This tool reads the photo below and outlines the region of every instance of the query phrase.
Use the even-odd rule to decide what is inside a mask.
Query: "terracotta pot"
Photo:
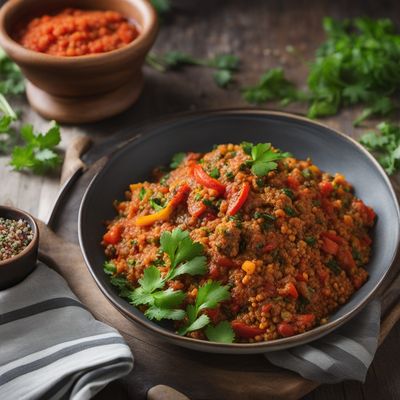
[[[158,27],[156,13],[148,1],[143,0],[66,0],[10,0],[0,10],[0,44],[11,59],[17,63],[27,79],[27,96],[32,107],[45,117],[62,122],[77,123],[94,121],[109,117],[123,111],[133,104],[140,95],[143,85],[142,67],[146,56],[156,38]],[[26,49],[14,40],[12,36],[17,24],[37,16],[51,13],[67,7],[93,9],[116,10],[129,19],[134,19],[139,26],[140,34],[135,40],[123,48],[100,54],[72,57],[54,56]]]
[[[39,242],[39,232],[37,224],[31,215],[21,210],[5,206],[0,206],[0,217],[10,219],[17,220],[21,219],[27,221],[31,228],[33,233],[33,238],[26,248],[21,251],[18,255],[3,261],[0,261],[0,291],[16,284],[23,280],[27,275],[33,271],[36,266]]]

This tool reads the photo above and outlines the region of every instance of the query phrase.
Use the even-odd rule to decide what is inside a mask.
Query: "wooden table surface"
[[[238,81],[228,90],[220,89],[213,83],[211,71],[198,67],[162,74],[146,67],[146,83],[144,91],[137,104],[117,117],[96,123],[82,126],[64,126],[62,130],[63,138],[61,146],[64,150],[75,136],[84,134],[92,137],[97,155],[108,152],[107,137],[117,134],[127,138],[137,132],[138,127],[167,115],[183,111],[248,106],[241,98],[239,87],[254,84],[263,71],[271,67],[284,65],[288,77],[303,86],[308,67],[304,60],[311,59],[315,49],[324,37],[320,21],[325,16],[340,18],[357,16],[390,17],[400,25],[400,2],[390,1],[351,1],[260,0],[218,0],[172,0],[174,7],[172,15],[162,25],[154,51],[182,50],[203,57],[223,52],[238,54],[241,59],[241,70],[236,76]],[[324,385],[308,395],[305,399],[352,399],[400,399],[400,349],[397,342],[400,332],[400,324],[397,324],[378,352],[368,374],[365,384],[350,382],[333,385]],[[41,177],[12,172],[7,165],[9,161],[8,156],[0,156],[0,203],[17,206],[45,220],[58,191],[59,176]],[[346,111],[335,117],[323,120],[326,124],[339,129],[354,137],[358,137],[362,129],[354,130],[351,122],[358,109]],[[40,130],[48,123],[32,111],[23,98],[11,102],[23,112],[23,121],[30,121]],[[284,49],[289,45],[295,47],[297,56],[288,54]],[[291,106],[286,110],[304,112],[302,108]],[[89,163],[95,160],[90,151],[86,158]],[[103,394],[105,398],[113,392],[106,388]]]

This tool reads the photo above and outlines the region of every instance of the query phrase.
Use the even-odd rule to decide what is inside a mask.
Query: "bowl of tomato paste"
[[[156,38],[158,27],[156,13],[147,0],[100,0],[95,2],[88,0],[11,0],[0,9],[0,45],[21,69],[27,79],[27,97],[33,108],[46,118],[71,123],[91,122],[112,116],[130,107],[138,99],[143,87],[142,67],[146,56]]]

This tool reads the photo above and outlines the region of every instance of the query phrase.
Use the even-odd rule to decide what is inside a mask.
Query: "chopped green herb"
[[[164,209],[165,205],[165,199],[155,198],[153,198],[149,200],[150,205],[155,211],[159,211],[163,209]]]
[[[106,261],[104,264],[104,271],[107,275],[111,275],[115,274],[117,270],[116,271],[116,266],[110,261]]]
[[[297,214],[295,210],[291,207],[290,206],[286,206],[285,208],[284,206],[284,210],[287,215],[293,217],[297,216]]]
[[[311,246],[315,244],[317,242],[316,238],[312,236],[307,236],[309,237],[305,237],[304,241],[309,245]]]
[[[272,215],[267,213],[263,213],[256,211],[254,214],[254,218],[256,219],[263,218],[265,221],[270,222],[274,222],[276,219],[276,217]]]
[[[260,177],[256,179],[256,182],[257,186],[261,188],[262,187],[264,187],[264,181],[263,177]]]
[[[308,179],[312,177],[312,172],[307,168],[306,168],[300,172],[302,173],[302,174],[304,178]]]
[[[200,201],[202,199],[202,195],[200,193],[196,193],[196,196],[195,194],[194,198],[196,201]]]
[[[183,152],[180,152],[173,155],[172,160],[170,164],[170,168],[172,169],[176,169],[182,162],[186,156],[187,155]]]
[[[220,177],[220,173],[218,169],[219,168],[214,167],[216,168],[213,168],[209,174],[212,178],[217,179]]]
[[[234,174],[230,171],[225,174],[226,178],[230,181],[233,181],[234,177]]]
[[[139,199],[142,200],[143,200],[146,194],[146,189],[143,187],[142,187],[139,192]]]
[[[340,274],[342,270],[339,266],[336,260],[335,259],[331,259],[325,264],[335,275],[339,275]]]
[[[294,200],[295,196],[292,190],[291,190],[287,188],[283,188],[282,190],[286,196],[287,196],[292,200]]]
[[[24,78],[19,67],[7,56],[3,49],[0,48],[0,93],[6,95],[16,95],[24,93],[25,89]]]

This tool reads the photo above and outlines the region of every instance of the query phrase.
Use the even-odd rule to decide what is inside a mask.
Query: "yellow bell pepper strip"
[[[190,185],[184,184],[179,188],[177,192],[164,208],[156,213],[137,217],[135,223],[138,226],[147,226],[152,224],[158,221],[167,221],[178,204],[179,204],[183,201],[187,194],[190,190]]]

